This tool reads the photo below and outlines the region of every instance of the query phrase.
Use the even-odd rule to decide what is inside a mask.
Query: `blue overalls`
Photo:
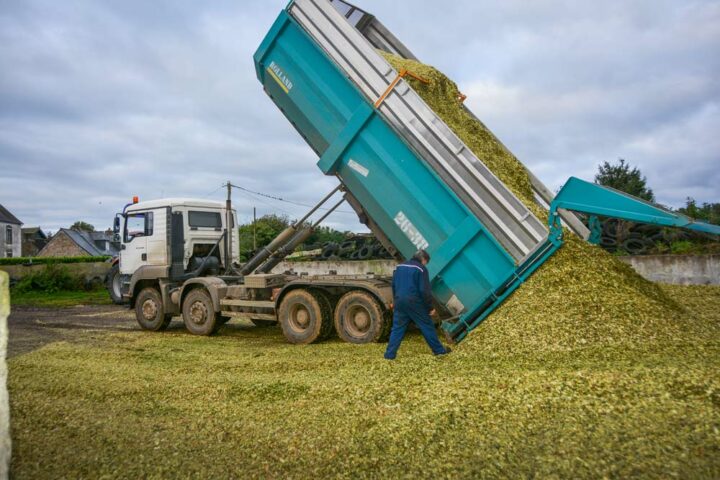
[[[392,284],[394,303],[394,310],[393,323],[389,341],[384,357],[391,360],[396,358],[397,352],[404,337],[408,326],[411,321],[418,327],[434,355],[448,353],[439,340],[434,324],[429,314],[432,308],[432,298],[428,270],[419,261],[412,259],[397,266],[393,276]]]

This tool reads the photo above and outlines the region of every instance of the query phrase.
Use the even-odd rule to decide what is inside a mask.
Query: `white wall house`
[[[21,256],[22,242],[21,228],[22,222],[14,216],[11,212],[0,204],[0,258],[17,257]]]

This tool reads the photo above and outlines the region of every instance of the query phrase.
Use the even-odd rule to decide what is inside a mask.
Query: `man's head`
[[[422,264],[423,265],[427,265],[430,261],[430,256],[427,252],[426,250],[422,249],[420,250],[419,250],[414,254],[412,258],[416,260]]]

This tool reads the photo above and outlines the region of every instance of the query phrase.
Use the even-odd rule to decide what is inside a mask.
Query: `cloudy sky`
[[[103,228],[109,226],[114,213],[135,194],[143,199],[182,196],[222,199],[224,180],[300,203],[312,203],[335,185],[315,167],[316,157],[263,92],[255,77],[252,54],[286,1],[94,0],[0,0],[0,201],[26,224],[55,230],[81,219]],[[374,13],[426,63],[433,64],[451,76],[469,96],[467,104],[531,170],[555,190],[570,174],[591,180],[600,162],[622,157],[642,169],[660,202],[678,207],[688,195],[700,201],[720,201],[720,0],[610,0],[602,2],[558,0],[461,0],[439,2],[427,0],[358,0],[365,9]],[[241,220],[250,219],[254,205],[260,213],[302,214],[305,208],[238,192],[234,195]],[[339,212],[328,221],[338,228],[360,229],[354,214]]]

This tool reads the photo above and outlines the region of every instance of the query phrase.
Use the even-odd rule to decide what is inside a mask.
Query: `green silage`
[[[677,302],[670,298],[655,284],[644,279],[630,267],[598,247],[591,245],[566,230],[564,246],[550,259],[473,333],[460,348],[519,351],[537,349],[566,349],[589,345],[607,346],[620,344],[642,346],[662,338],[690,338],[698,325]],[[466,110],[460,100],[460,91],[456,84],[435,68],[410,60],[384,54],[385,58],[397,69],[404,68],[428,80],[427,84],[406,76],[408,82],[425,101],[492,172],[541,220],[547,221],[547,212],[535,202],[527,169],[497,138],[485,125]],[[717,327],[705,325],[704,329]]]

